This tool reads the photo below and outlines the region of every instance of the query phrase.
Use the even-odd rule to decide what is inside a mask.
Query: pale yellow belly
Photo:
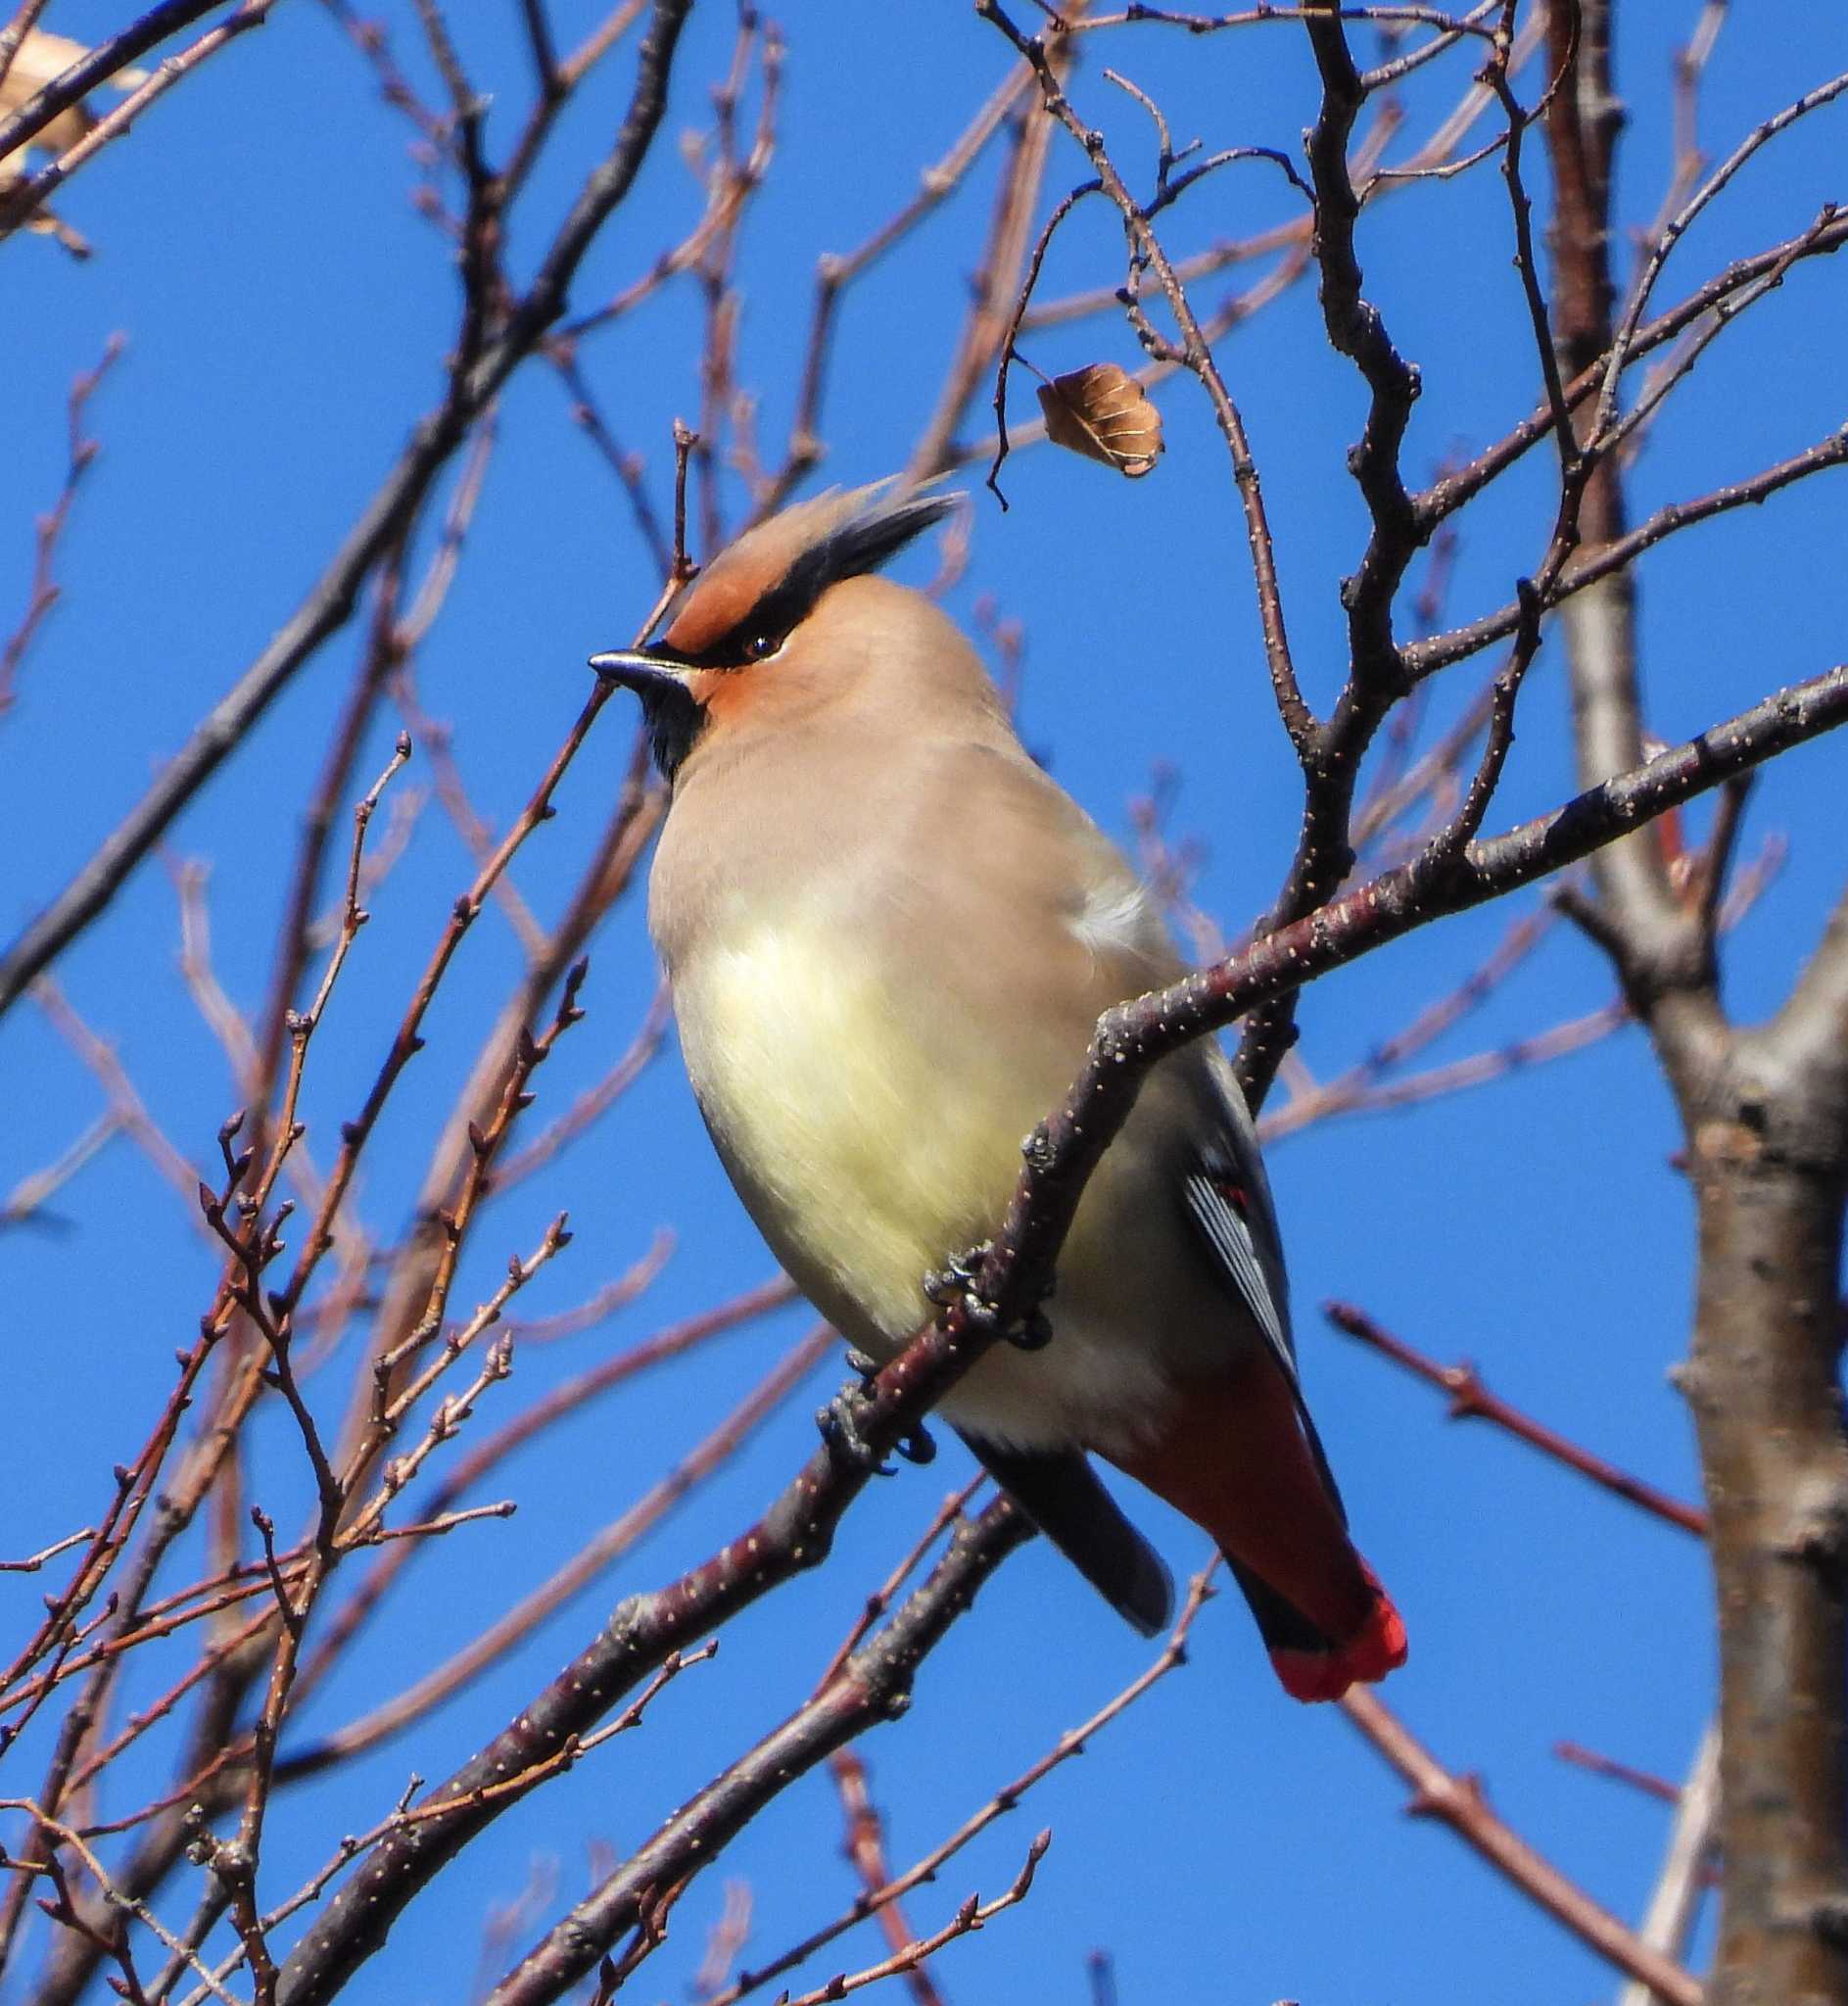
[[[1047,1053],[1037,1066],[947,1018],[927,990],[896,997],[865,958],[783,924],[701,955],[696,968],[676,972],[676,1005],[687,1070],[716,1143],[740,1196],[777,1257],[826,1316],[876,1357],[887,1355],[930,1313],[921,1286],[924,1273],[995,1228],[1020,1170],[1019,1143],[1066,1087],[1081,1054]],[[1092,1183],[1062,1266],[1050,1347],[1031,1355],[1004,1345],[988,1355],[944,1404],[949,1418],[1022,1447],[1140,1432],[1171,1393],[1174,1339],[1189,1342],[1162,1312],[1181,1308],[1128,1257],[1130,1239],[1151,1255],[1147,1232],[1129,1232],[1129,1214],[1143,1210],[1134,1139],[1126,1137]]]
[[[745,1203],[777,1254],[807,1287],[826,1276],[829,1314],[843,1314],[842,1293],[852,1301],[855,1339],[909,1333],[925,1311],[920,1278],[952,1251],[991,1227],[1019,1171],[1019,1143],[1030,1119],[996,1097],[978,1049],[961,1057],[954,1080],[904,1021],[907,1013],[865,961],[784,927],[708,953],[675,990],[687,1071],[716,1140]]]

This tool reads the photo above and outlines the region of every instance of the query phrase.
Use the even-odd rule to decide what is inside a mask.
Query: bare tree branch
[[[1473,1364],[1441,1366],[1384,1329],[1374,1319],[1350,1305],[1335,1302],[1322,1306],[1329,1322],[1449,1395],[1448,1412],[1451,1419],[1483,1418],[1656,1518],[1701,1538],[1708,1530],[1706,1514],[1634,1477],[1516,1409],[1490,1391]]]
[[[958,1532],[944,1557],[876,1637],[856,1652],[829,1685],[701,1791],[553,1930],[491,1994],[484,2006],[540,2006],[558,1997],[633,1932],[635,1938],[619,1969],[652,1948],[672,1901],[749,1818],[827,1755],[906,1707],[919,1667],[994,1569],[1035,1532],[1012,1501],[999,1498]],[[286,1995],[288,2006],[305,2006],[309,1993]]]
[[[691,0],[656,0],[651,25],[641,45],[632,99],[612,151],[587,179],[523,298],[511,309],[501,329],[452,379],[449,395],[415,429],[412,440],[311,592],[133,810],[60,895],[0,957],[0,1015],[10,1007],[33,977],[103,912],[151,846],[307,660],[351,618],[362,583],[406,532],[439,473],[516,367],[530,356],[564,308],[572,279],[592,239],[628,192],[660,125],[676,45]],[[156,12],[189,20],[206,8],[186,0]],[[124,36],[123,62],[151,44]],[[95,59],[81,68],[87,85]]]
[[[0,161],[20,149],[60,115],[125,67],[211,10],[217,0],[161,0],[119,32],[93,48],[0,123]],[[18,45],[7,51],[8,66]]]
[[[1338,1702],[1348,1716],[1414,1791],[1410,1813],[1441,1820],[1475,1849],[1486,1861],[1618,1969],[1639,1979],[1666,2006],[1702,2006],[1702,1987],[1693,1977],[1645,1943],[1531,1847],[1491,1809],[1476,1779],[1452,1775],[1373,1693],[1356,1688]]]

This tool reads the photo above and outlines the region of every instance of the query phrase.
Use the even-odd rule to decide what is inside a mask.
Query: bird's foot
[[[976,1284],[980,1268],[993,1249],[993,1242],[985,1241],[952,1258],[944,1268],[925,1272],[922,1285],[926,1298],[940,1310],[962,1301],[974,1317],[991,1325],[998,1320],[996,1309],[979,1295]],[[1018,1349],[1029,1352],[1041,1350],[1052,1340],[1053,1328],[1041,1305],[1036,1305],[1017,1326],[1003,1333],[1007,1342]]]
[[[850,1466],[880,1475],[895,1474],[894,1467],[865,1440],[856,1409],[869,1393],[879,1365],[861,1352],[849,1352],[850,1366],[864,1375],[860,1388],[845,1388],[816,1413],[818,1429],[830,1452]],[[921,1421],[895,1444],[895,1454],[917,1466],[926,1465],[936,1458],[937,1446],[924,1424]]]
[[[881,1366],[881,1361],[857,1347],[849,1346],[845,1359],[846,1367],[860,1377],[862,1393],[870,1395]]]
[[[984,1241],[975,1246],[952,1257],[944,1268],[926,1271],[922,1284],[924,1295],[936,1307],[945,1308],[971,1293],[980,1266],[992,1250],[992,1242]]]
[[[848,1387],[816,1411],[816,1423],[829,1454],[845,1467],[877,1475],[891,1476],[895,1469],[863,1436],[855,1409],[864,1396],[860,1389]]]

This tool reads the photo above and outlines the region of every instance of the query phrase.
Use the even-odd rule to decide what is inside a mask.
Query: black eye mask
[[[721,636],[694,654],[660,646],[649,651],[688,666],[725,671],[740,669],[775,652],[808,614],[826,589],[846,579],[875,572],[926,528],[943,517],[956,504],[956,496],[934,494],[915,497],[888,509],[861,512],[794,560],[788,571]]]

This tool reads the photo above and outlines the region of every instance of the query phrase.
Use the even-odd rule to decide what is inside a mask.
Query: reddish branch
[[[496,434],[492,409],[484,417],[451,497],[439,542],[407,610],[403,604],[411,522],[377,569],[366,645],[348,696],[329,740],[315,787],[301,827],[258,1036],[258,1055],[249,1089],[250,1103],[260,1126],[265,1121],[287,1039],[287,1015],[296,1002],[314,942],[314,912],[334,825],[355,766],[390,679],[404,668],[446,598],[479,496]]]
[[[774,508],[824,455],[821,425],[833,325],[847,287],[909,234],[958,187],[959,183],[1009,116],[1030,92],[1031,78],[1015,74],[997,88],[944,157],[922,172],[920,194],[850,253],[824,255],[817,263],[815,296],[796,405],[785,452],[784,465],[775,484],[757,502],[760,512]]]
[[[1692,1976],[1649,1948],[1636,1935],[1530,1846],[1491,1809],[1478,1779],[1451,1774],[1372,1692],[1355,1688],[1339,1702],[1350,1719],[1412,1789],[1409,1813],[1442,1821],[1508,1880],[1620,1971],[1644,1981],[1668,2006],[1702,2006],[1702,1987]]]
[[[734,1982],[706,2002],[704,2006],[729,2006],[812,1958],[818,1951],[884,1905],[934,1880],[942,1866],[991,1825],[1018,1809],[1024,1795],[1066,1762],[1085,1752],[1092,1740],[1156,1684],[1188,1661],[1188,1639],[1201,1609],[1213,1594],[1210,1583],[1216,1561],[1192,1580],[1184,1604],[1160,1653],[1136,1678],[1082,1723],[1061,1735],[1057,1743],[1031,1765],[1003,1786],[951,1835],[879,1888],[863,1893],[846,1912],[763,1966],[739,1973]]]
[[[126,345],[121,335],[112,335],[97,365],[74,379],[67,404],[67,466],[59,496],[51,510],[36,521],[33,570],[25,612],[0,651],[0,717],[15,701],[18,671],[27,648],[61,595],[52,570],[58,545],[68,525],[77,490],[96,457],[99,443],[83,433],[87,406]]]
[[[460,1161],[441,1147],[428,1207],[430,1234],[414,1236],[393,1263],[398,1307],[388,1302],[378,1321],[380,1350],[399,1349],[406,1369],[424,1339],[437,1335],[428,1309],[460,1243],[451,1233],[474,1214],[487,1144],[520,1104],[532,1018],[595,921],[624,888],[651,826],[650,796],[632,770],[581,887],[489,1040],[461,1101],[481,1118],[452,1124]],[[134,1817],[155,1820],[122,1876],[126,1885],[149,1891],[170,1871],[194,1837],[189,1806],[221,1810],[249,1768],[250,1743],[231,1733],[246,1693],[275,1642],[275,1620],[261,1617],[212,1647],[148,1716],[155,1720],[204,1681],[190,1750],[182,1753],[179,1789]],[[168,1508],[158,1522],[120,1600],[120,1621],[129,1622],[166,1549],[214,1486],[225,1489],[227,1462],[262,1386],[261,1351],[231,1372],[182,1474],[168,1486]],[[509,844],[544,819],[544,802],[536,800],[458,904],[412,1004],[413,1016],[426,1010],[459,940],[511,853]],[[448,1438],[479,1394],[505,1372],[504,1348],[497,1346],[471,1388],[439,1406],[422,1445],[395,1465],[401,1478]],[[87,1936],[68,1934],[42,2000],[74,1998],[95,1959]],[[361,1398],[356,1436],[340,1451],[344,1495],[354,1499],[369,1454],[376,1399],[368,1392]],[[630,1519],[638,1528],[667,1508],[697,1473],[687,1470],[658,1489]],[[324,1233],[313,1229],[282,1303],[302,1299],[309,1273],[326,1248]],[[298,1131],[287,1118],[279,1125],[280,1149],[260,1187],[265,1195]],[[239,1885],[240,1912],[247,1932],[270,1926],[256,1914],[254,1887]],[[594,709],[594,698],[541,788],[551,788]],[[385,1063],[394,1074],[416,1049],[401,1030]],[[330,1186],[316,1215],[322,1223],[339,1213],[340,1192]],[[478,1331],[505,1300],[505,1285],[471,1322]],[[291,1111],[303,1051],[295,1048],[284,1115]],[[355,1130],[349,1124],[341,1162],[350,1169]],[[291,1682],[292,1704],[309,1676],[303,1672]],[[242,1882],[242,1856],[234,1850],[229,1861]],[[350,870],[348,907],[351,914],[356,876]],[[503,1642],[523,1633],[502,1625]]]
[[[273,1384],[291,1408],[314,1471],[319,1502],[313,1563],[299,1602],[278,1597],[280,1620],[245,1637],[234,1654],[213,1650],[199,1669],[212,1675],[186,1771],[220,1779],[213,1804],[247,1775],[244,1839],[225,1851],[224,1885],[247,1932],[261,1932],[253,1876],[277,1730],[295,1679],[303,1620],[339,1552],[336,1531],[383,1440],[376,1405],[358,1449],[330,1458],[299,1389],[291,1359],[292,1326],[310,1279],[333,1241],[333,1223],[366,1137],[398,1076],[420,1043],[415,1028],[469,924],[519,841],[543,819],[545,801],[597,708],[599,692],[588,705],[528,808],[455,908],[359,1118],[344,1126],[342,1151],[291,1277],[279,1291],[263,1285],[264,1271],[279,1253],[283,1211],[268,1211],[277,1179],[302,1131],[294,1119],[310,1041],[364,915],[357,904],[362,837],[379,791],[408,751],[408,740],[356,811],[341,935],[310,1007],[290,1017],[290,1061],[275,1129],[260,1165],[257,1146],[232,1153],[241,1116],[220,1131],[226,1177],[221,1193],[205,1192],[207,1217],[230,1253],[225,1278],[186,1365],[196,1375],[240,1313],[261,1339],[230,1371],[213,1422],[180,1477],[166,1485],[162,1512],[115,1601],[113,1619],[122,1631],[131,1626],[160,1562],[212,1488],[265,1382]],[[470,1168],[442,1235],[449,1252],[438,1259],[417,1301],[434,1338],[461,1235],[484,1188],[488,1165],[522,1103],[524,1081],[576,1011],[570,985],[552,1028],[538,1040],[526,1035],[480,1126],[469,1127]],[[88,1693],[68,1715],[40,1799],[53,1809],[117,1666],[113,1658],[99,1665]],[[253,1748],[230,1757],[230,1721],[273,1642],[269,1696]],[[132,1887],[152,1886],[168,1869],[186,1836],[183,1823],[171,1817],[150,1834],[128,1879]],[[426,1441],[399,1463],[410,1470],[448,1434],[480,1389],[506,1370],[493,1356],[477,1388],[439,1409]],[[556,1231],[533,1263],[516,1265],[501,1297],[563,1241]],[[261,1944],[252,1943],[261,1993],[271,1986]],[[151,1484],[173,1437],[167,1432],[143,1482]],[[80,1985],[85,1958],[67,1957],[71,1982]],[[126,1532],[102,1551],[111,1565],[125,1544]],[[10,1932],[21,1911],[11,1900],[0,1925]],[[83,1593],[94,1594],[102,1575],[93,1573]]]
[[[868,1596],[863,1607],[823,1673],[817,1689],[825,1688],[888,1609],[897,1594],[949,1527],[960,1523],[971,1502],[987,1479],[980,1471],[958,1491],[947,1496],[925,1527],[893,1567],[883,1582]]]
[[[423,1716],[529,1637],[541,1623],[609,1569],[694,1489],[727,1463],[740,1445],[809,1378],[838,1340],[822,1325],[798,1342],[687,1456],[556,1570],[460,1649],[406,1689],[346,1727],[292,1755],[277,1771],[281,1781],[294,1782],[378,1743]],[[546,1402],[530,1429],[524,1415],[477,1450],[468,1475],[475,1477],[511,1445],[556,1420],[563,1407]],[[346,1610],[328,1638],[319,1668],[325,1670],[351,1631]],[[369,1582],[363,1594],[376,1595],[390,1585],[389,1577]],[[368,1612],[370,1600],[355,1616]]]
[[[1363,1312],[1346,1303],[1334,1302],[1323,1305],[1328,1321],[1449,1395],[1448,1412],[1452,1419],[1483,1418],[1608,1491],[1670,1524],[1702,1538],[1707,1534],[1707,1515],[1635,1478],[1522,1412],[1487,1389],[1473,1363],[1443,1366],[1390,1333]]]
[[[50,1560],[73,1547],[94,1536],[94,1529],[86,1527],[68,1535],[25,1558],[18,1560],[0,1560],[0,1572],[24,1573],[36,1572]]]
[[[629,1937],[617,1961],[619,1973],[631,1969],[659,1942],[669,1909],[690,1882],[762,1808],[829,1753],[905,1709],[918,1669],[996,1567],[1034,1532],[1011,1501],[999,1498],[956,1534],[946,1554],[879,1633],[861,1648],[829,1686],[709,1784],[552,1931],[492,1993],[485,2006],[539,2006],[558,1998]],[[287,2006],[300,2006],[315,1992],[286,1992]]]
[[[858,1972],[837,1974],[822,1985],[787,2001],[785,2006],[823,2006],[894,1976],[910,1976],[915,1997],[922,2001],[936,1999],[934,1987],[924,1990],[917,1985],[925,1960],[957,1939],[979,1931],[997,1914],[1021,1902],[1030,1890],[1038,1864],[1051,1844],[1052,1832],[1045,1830],[1035,1837],[1015,1882],[1002,1895],[984,1904],[977,1893],[966,1898],[949,1922],[923,1939],[914,1939],[896,1948],[890,1956]]]
[[[842,1850],[861,1881],[869,1908],[891,1879],[884,1846],[883,1821],[870,1794],[865,1762],[854,1748],[842,1748],[831,1758],[829,1768],[841,1800],[845,1823]],[[903,1958],[917,1941],[896,1896],[879,1903],[876,1912],[891,1955]],[[944,2006],[921,1955],[903,1969],[909,1991],[917,2006]]]
[[[655,0],[651,24],[642,42],[630,105],[610,153],[588,176],[538,266],[534,280],[490,332],[477,300],[464,300],[463,326],[479,338],[456,352],[445,399],[416,427],[410,443],[313,589],[135,808],[77,876],[0,959],[0,1014],[10,1007],[32,978],[103,911],[164,831],[299,670],[353,614],[361,586],[407,532],[439,474],[516,368],[532,354],[565,308],[570,286],[590,246],[631,188],[665,112],[668,77],[690,0]],[[119,37],[79,68],[87,89],[96,60],[112,52],[120,64],[151,45],[158,35]],[[143,19],[172,14],[175,25],[207,10],[196,0],[182,0]],[[53,85],[0,129],[0,149],[49,94]]]
[[[1049,160],[1051,135],[1048,123],[1023,105],[1013,120],[1009,158],[999,180],[991,221],[970,306],[932,413],[911,454],[910,473],[920,479],[934,477],[954,464],[953,438],[975,388],[999,355],[1005,356],[1010,334],[1009,302],[1016,292],[1030,239],[1032,218]],[[1057,80],[1072,62],[1068,37],[1055,28],[1044,51],[1042,87],[1058,88]]]
[[[1680,1787],[1660,1777],[1617,1760],[1571,1741],[1560,1741],[1554,1744],[1553,1753],[1563,1760],[1604,1778],[1620,1782],[1661,1802],[1675,1804],[1681,1800],[1682,1791]]]

